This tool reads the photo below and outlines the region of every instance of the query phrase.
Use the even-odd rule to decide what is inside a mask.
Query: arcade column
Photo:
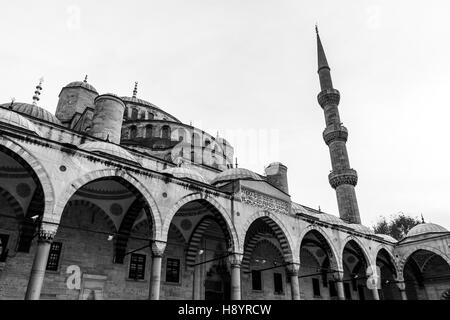
[[[231,300],[241,300],[241,267],[243,255],[239,253],[235,253],[231,255],[230,255],[229,259],[231,268]]]
[[[161,272],[162,258],[166,247],[166,243],[161,241],[156,241],[152,243],[152,265],[151,269],[150,290],[150,300],[159,300],[160,294]]]
[[[295,263],[293,263],[287,267],[288,274],[290,278],[292,300],[300,300],[299,279],[298,281],[299,272],[299,268],[300,268],[299,264]]]
[[[336,284],[338,297],[339,300],[345,300],[345,296],[343,283],[344,273],[343,271],[338,271],[334,273],[334,279]]]

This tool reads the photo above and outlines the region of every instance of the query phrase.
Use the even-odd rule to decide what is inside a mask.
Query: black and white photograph
[[[12,1],[2,0],[0,4],[0,285],[0,300],[107,300],[148,301],[153,307],[174,299],[178,305],[166,304],[167,312],[189,319],[250,316],[254,319],[282,312],[281,301],[294,310],[311,301],[337,306],[372,300],[371,307],[387,305],[389,301],[450,300],[450,154],[449,143],[450,5],[449,1],[321,0],[151,0],[105,1],[70,0]]]

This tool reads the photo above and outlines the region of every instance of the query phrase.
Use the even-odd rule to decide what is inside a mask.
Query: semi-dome
[[[235,180],[250,180],[263,181],[264,179],[256,173],[244,168],[233,168],[224,171],[220,173],[212,180],[211,184],[215,184],[221,182],[225,182]]]
[[[61,123],[53,114],[46,110],[36,105],[26,103],[22,103],[18,102],[20,103],[13,103],[12,106],[12,110],[29,116],[49,122],[59,125],[61,125]],[[7,108],[11,107],[11,103],[6,103],[8,104],[3,104],[2,107]]]
[[[445,233],[449,231],[445,228],[439,225],[432,223],[421,223],[423,224],[419,224],[414,227],[407,233],[406,237],[410,237],[424,234],[433,233]]]
[[[11,125],[16,126],[31,132],[39,136],[41,136],[41,134],[38,128],[29,120],[17,113],[13,111],[6,109],[3,107],[1,108],[0,109],[0,121],[9,125]]]
[[[376,236],[378,236],[382,238],[387,241],[395,243],[398,242],[396,239],[391,236],[384,234],[376,234]]]
[[[87,142],[79,146],[79,149],[85,150],[85,151],[101,153],[111,155],[115,157],[127,160],[136,163],[140,162],[129,152],[123,148],[117,145],[111,143],[100,141],[94,141],[92,142]]]
[[[163,170],[162,172],[169,174],[177,178],[180,178],[185,179],[185,178],[201,182],[206,184],[208,183],[206,179],[198,172],[194,170],[188,168],[182,167],[174,167]]]
[[[75,81],[66,85],[64,88],[76,88],[80,87],[93,92],[97,94],[98,94],[97,90],[90,84],[85,81]]]

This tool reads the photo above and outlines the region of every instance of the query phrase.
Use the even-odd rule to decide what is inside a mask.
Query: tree
[[[392,236],[395,240],[400,240],[405,237],[409,230],[410,230],[415,226],[423,222],[418,219],[417,217],[413,217],[406,215],[402,212],[398,213],[400,214],[395,215],[391,215],[389,222],[385,217],[381,216],[379,220],[373,228],[375,233],[380,234],[386,234]]]

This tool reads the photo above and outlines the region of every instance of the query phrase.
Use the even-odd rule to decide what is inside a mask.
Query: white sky
[[[294,201],[338,215],[335,193],[328,183],[327,176],[331,168],[328,150],[321,137],[325,125],[323,113],[316,99],[319,90],[314,25],[317,20],[332,73],[334,85],[341,93],[340,113],[343,123],[349,130],[348,150],[352,167],[359,172],[359,183],[356,189],[363,224],[371,226],[381,214],[387,216],[401,212],[415,216],[424,215],[426,221],[441,224],[450,230],[450,162],[448,122],[450,115],[450,105],[448,101],[450,65],[450,3],[446,1],[334,1],[260,0],[70,1],[58,0],[25,1],[1,1],[0,37],[2,44],[0,55],[0,102],[9,102],[12,96],[22,102],[30,102],[39,77],[45,77],[40,105],[54,113],[60,89],[69,82],[84,79],[85,73],[100,93],[112,92],[121,95],[132,95],[134,80],[140,83],[138,96],[155,104],[186,123],[190,121],[214,135],[218,130],[235,145],[239,165],[263,174],[264,166],[276,160],[287,164],[290,192]],[[255,138],[236,139],[236,133],[250,138],[253,132]]]

